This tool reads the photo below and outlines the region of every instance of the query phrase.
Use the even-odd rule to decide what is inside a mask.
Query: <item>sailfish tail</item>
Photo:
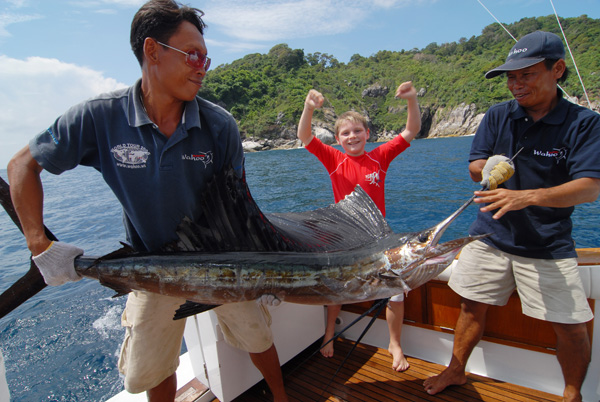
[[[31,260],[30,269],[26,274],[0,295],[0,318],[4,317],[27,300],[32,297],[47,286],[35,263]],[[9,216],[22,232],[22,228],[10,196],[10,188],[7,182],[0,177],[0,202]],[[50,240],[57,240],[55,236],[45,227],[46,234]]]

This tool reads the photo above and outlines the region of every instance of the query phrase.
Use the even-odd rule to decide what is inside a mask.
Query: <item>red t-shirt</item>
[[[316,136],[305,148],[318,158],[328,171],[332,184],[335,202],[337,203],[351,193],[358,183],[369,195],[385,217],[385,190],[384,185],[388,167],[394,158],[411,145],[400,135],[392,140],[379,146],[371,151],[357,157],[350,156],[331,146],[325,145]]]

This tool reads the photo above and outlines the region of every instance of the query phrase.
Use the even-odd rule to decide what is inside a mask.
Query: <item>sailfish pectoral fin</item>
[[[105,281],[100,278],[99,281],[100,284],[113,290],[116,292],[112,297],[113,298],[121,297],[126,295],[132,291],[132,289],[124,286],[118,285],[108,282]]]
[[[190,301],[186,301],[186,303],[182,304],[178,310],[176,310],[173,320],[177,320],[189,317],[203,312],[208,311],[214,308],[219,307],[219,305],[202,304]]]

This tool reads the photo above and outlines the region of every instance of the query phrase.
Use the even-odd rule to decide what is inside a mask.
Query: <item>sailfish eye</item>
[[[418,235],[418,240],[420,243],[424,243],[428,241],[429,237],[429,233],[422,233]]]

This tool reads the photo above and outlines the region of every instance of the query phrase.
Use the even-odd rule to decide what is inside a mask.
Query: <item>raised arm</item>
[[[306,147],[313,139],[312,128],[312,116],[315,109],[319,108],[323,105],[324,99],[323,95],[312,88],[306,96],[304,107],[298,126],[297,136]]]
[[[417,135],[421,128],[421,120],[419,107],[417,99],[417,93],[411,81],[400,84],[395,95],[396,98],[407,99],[408,115],[405,129],[401,134],[407,142],[411,142]]]

